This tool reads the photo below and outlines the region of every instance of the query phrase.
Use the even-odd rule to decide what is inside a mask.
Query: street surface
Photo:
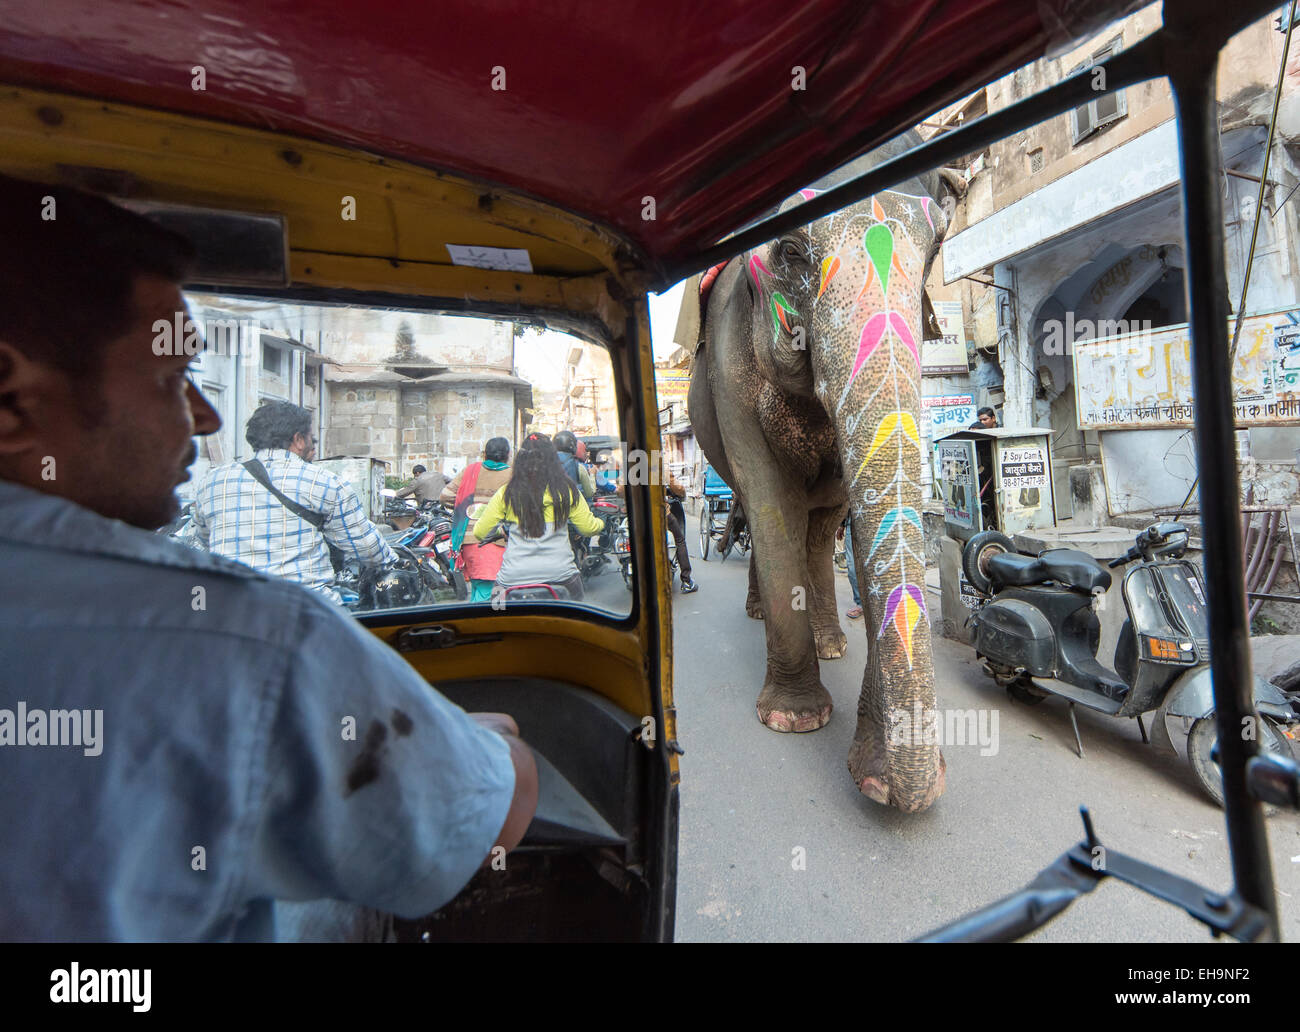
[[[846,576],[836,575],[842,625],[850,639],[846,658],[821,663],[822,678],[837,707],[827,727],[809,734],[776,734],[758,723],[754,707],[766,668],[763,625],[743,613],[749,559],[699,562],[697,535],[690,539],[698,593],[674,598],[675,689],[682,769],[676,938],[680,941],[899,941],[913,938],[1020,888],[1084,835],[1077,807],[1089,806],[1100,843],[1221,891],[1231,885],[1223,814],[1200,795],[1186,761],[1142,743],[1136,722],[1077,711],[1085,758],[1077,758],[1065,702],[1051,699],[1033,708],[1014,703],[978,668],[972,648],[935,638],[937,692],[940,709],[976,709],[998,717],[997,753],[982,757],[980,745],[946,745],[947,791],[929,812],[909,815],[872,803],[856,791],[845,765],[867,651],[863,623],[842,618],[852,601]],[[1109,879],[1032,937],[1036,941],[1211,941],[1207,931],[1177,908]],[[1284,940],[1300,941],[1300,817],[1279,813],[1268,819],[1268,830]],[[806,869],[795,869],[802,849]]]

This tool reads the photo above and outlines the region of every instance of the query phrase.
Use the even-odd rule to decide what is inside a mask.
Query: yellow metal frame
[[[51,92],[0,85],[0,171],[23,178],[83,186],[126,197],[219,209],[280,214],[287,223],[291,282],[283,296],[323,298],[360,292],[376,305],[436,307],[537,318],[564,328],[583,326],[609,348],[620,396],[620,419],[627,435],[657,433],[657,405],[645,288],[649,280],[630,245],[611,231],[546,203],[472,180],[363,151],[204,119]],[[672,701],[671,590],[666,561],[664,505],[651,488],[631,492],[634,525],[649,528],[649,540],[635,542],[637,570],[655,578],[639,577],[634,625],[571,616],[494,613],[373,628],[373,633],[390,644],[405,627],[439,623],[462,635],[502,634],[503,641],[405,653],[410,664],[431,682],[500,676],[552,677],[597,691],[633,715],[663,715],[654,748],[677,739]],[[534,273],[524,274],[452,265],[445,243],[528,249]],[[650,684],[653,654],[658,654],[659,685]],[[678,778],[677,757],[668,751],[671,781]],[[356,219],[343,218],[346,198],[352,199]],[[628,391],[639,380],[640,397]]]

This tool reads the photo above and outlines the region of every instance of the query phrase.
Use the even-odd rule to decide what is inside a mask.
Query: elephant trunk
[[[921,471],[924,444],[919,434],[920,370],[903,326],[888,326],[880,345],[859,368],[845,368],[839,384],[830,384],[826,399],[836,424],[849,503],[855,562],[871,653],[859,702],[858,722],[849,759],[850,770],[861,791],[874,800],[908,811],[926,809],[943,790],[944,763],[939,744],[929,610],[926,596]],[[919,304],[913,324],[919,326]]]

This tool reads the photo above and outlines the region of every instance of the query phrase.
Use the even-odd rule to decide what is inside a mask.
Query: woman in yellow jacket
[[[562,586],[573,600],[582,600],[584,592],[567,531],[569,522],[585,537],[601,533],[604,523],[593,515],[573,481],[568,478],[547,435],[534,432],[525,439],[515,458],[511,480],[494,494],[472,529],[477,540],[487,539],[502,520],[510,525],[509,539],[496,581],[494,597],[504,593],[507,588],[525,584],[544,584]]]

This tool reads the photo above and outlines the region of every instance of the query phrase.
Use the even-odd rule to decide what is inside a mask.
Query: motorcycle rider
[[[568,538],[567,527],[571,524],[587,538],[603,531],[605,523],[592,514],[580,492],[567,475],[547,434],[529,433],[517,453],[510,481],[496,492],[474,526],[474,536],[481,541],[489,537],[502,520],[512,526],[497,580],[493,598],[502,597],[508,587],[526,584],[549,584],[563,587],[574,601],[583,599],[582,581]]]
[[[402,499],[414,494],[419,505],[436,500],[452,478],[437,472],[429,473],[423,465],[415,465],[412,469],[413,480],[405,487],[397,491],[394,496],[397,499]]]
[[[565,473],[579,488],[585,500],[589,503],[593,499],[595,491],[591,476],[584,464],[579,461],[576,454],[578,446],[577,438],[569,429],[557,432],[552,441],[558,459]]]
[[[212,469],[196,492],[187,545],[241,562],[255,569],[292,580],[342,603],[333,585],[335,574],[331,545],[345,559],[354,557],[366,566],[385,566],[397,562],[398,557],[367,516],[353,488],[338,475],[311,464],[316,446],[310,411],[286,401],[266,402],[250,417],[244,434],[255,455],[246,463],[234,462]],[[260,470],[280,497],[264,486],[257,476]]]

